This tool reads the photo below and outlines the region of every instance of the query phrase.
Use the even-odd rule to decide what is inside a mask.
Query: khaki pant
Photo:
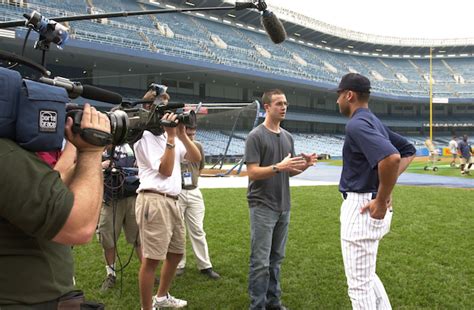
[[[143,257],[156,260],[166,260],[166,253],[184,254],[185,248],[185,229],[183,216],[176,200],[156,193],[146,192],[139,192],[136,204],[136,216],[142,248]]]
[[[100,242],[104,249],[109,249],[114,248],[123,227],[126,239],[129,244],[139,245],[138,228],[135,213],[135,209],[136,195],[117,200],[116,205],[109,205],[103,204],[100,215],[99,225],[98,229]],[[114,216],[115,218],[115,224],[114,221]]]
[[[187,230],[192,246],[193,251],[196,259],[198,269],[201,270],[213,267],[210,260],[207,242],[206,238],[206,234],[203,228],[203,222],[205,214],[205,207],[201,192],[197,187],[196,189],[190,190],[183,189],[179,196],[179,205],[183,214]],[[184,268],[186,263],[186,255],[184,255],[177,268]]]

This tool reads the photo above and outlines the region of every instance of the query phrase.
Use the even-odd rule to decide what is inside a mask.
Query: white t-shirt
[[[144,131],[142,138],[134,144],[135,155],[139,171],[140,186],[137,191],[138,192],[142,190],[153,190],[172,195],[178,195],[181,191],[181,169],[180,164],[184,159],[186,152],[186,150],[182,142],[178,139],[175,140],[175,160],[171,177],[167,177],[159,173],[159,169],[161,162],[161,158],[166,150],[166,133],[156,136],[148,131]]]
[[[457,154],[458,143],[457,143],[454,139],[449,142],[449,147],[451,154]]]

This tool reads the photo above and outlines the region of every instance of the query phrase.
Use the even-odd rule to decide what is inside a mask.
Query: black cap
[[[340,82],[338,88],[335,89],[335,91],[340,92],[346,90],[350,90],[358,92],[366,93],[370,93],[371,86],[370,84],[370,80],[366,77],[357,73],[348,73],[342,77]]]

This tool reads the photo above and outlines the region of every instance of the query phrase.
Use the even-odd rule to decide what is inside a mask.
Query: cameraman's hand
[[[186,139],[188,137],[186,133],[186,127],[183,123],[179,123],[177,129],[177,137],[182,141]]]
[[[148,100],[152,101],[155,100],[156,96],[154,91],[151,89],[149,90],[145,93],[145,94],[142,99],[144,100]]]
[[[175,127],[163,126],[163,127],[169,138],[175,138],[177,134],[177,127]],[[173,122],[178,123],[177,116],[176,114],[172,113],[166,113],[162,118],[162,120],[170,122]]]
[[[108,118],[105,114],[99,112],[93,107],[86,103],[84,106],[82,119],[81,122],[81,129],[90,128],[98,130],[105,132],[110,133],[110,122]],[[102,153],[105,147],[92,145],[86,142],[81,138],[79,134],[75,134],[72,132],[72,128],[73,120],[69,116],[66,122],[65,133],[66,138],[77,148],[78,152],[98,152]]]

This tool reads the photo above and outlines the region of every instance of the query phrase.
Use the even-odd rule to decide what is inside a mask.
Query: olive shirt
[[[190,162],[186,160],[185,161],[181,163],[182,179],[182,188],[185,189],[194,189],[198,187],[198,182],[200,174],[200,170],[202,170],[205,166],[205,158],[202,145],[197,141],[193,141],[196,146],[198,149],[201,155],[201,161],[199,162]],[[184,175],[185,173],[189,173],[191,174],[192,184],[190,185],[185,185],[184,182]]]
[[[0,305],[24,303],[29,304],[51,301],[73,290],[73,258],[70,246],[61,244],[51,241],[61,229],[66,221],[72,208],[74,199],[73,195],[61,180],[59,173],[53,170],[35,155],[21,148],[11,140],[0,139],[0,159],[2,175],[0,181]]]

